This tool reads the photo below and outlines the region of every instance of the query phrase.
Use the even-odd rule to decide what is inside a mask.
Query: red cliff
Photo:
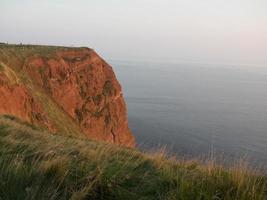
[[[92,49],[84,48],[76,48],[33,46],[0,45],[0,114],[4,114],[13,115],[26,121],[47,128],[53,132],[67,131],[80,133],[87,136],[92,139],[106,141],[112,143],[133,147],[135,143],[134,137],[128,127],[126,107],[121,88],[110,65],[109,65],[98,55]]]

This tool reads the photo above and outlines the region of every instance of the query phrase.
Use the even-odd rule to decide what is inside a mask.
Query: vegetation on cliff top
[[[267,178],[263,175],[257,175],[243,166],[236,166],[225,168],[211,164],[202,164],[196,161],[189,161],[167,158],[161,153],[150,154],[142,153],[134,149],[129,149],[90,140],[74,138],[70,136],[54,135],[26,124],[13,117],[0,117],[0,199],[6,200],[27,199],[138,199],[169,199],[198,200],[207,199],[262,200],[267,199]]]
[[[82,135],[79,127],[75,124],[74,120],[69,117],[49,96],[43,89],[37,86],[36,82],[34,82],[27,72],[23,69],[26,62],[29,59],[36,56],[47,57],[55,56],[55,52],[59,50],[62,51],[66,51],[73,50],[78,51],[87,48],[85,47],[70,47],[56,46],[34,45],[10,44],[0,43],[0,72],[3,71],[8,78],[11,83],[19,83],[27,87],[33,97],[37,100],[53,122],[58,131],[62,132],[69,135]]]

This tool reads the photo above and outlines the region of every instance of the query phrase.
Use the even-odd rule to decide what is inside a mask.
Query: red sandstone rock
[[[12,83],[7,76],[0,71],[0,113],[15,116],[27,122],[38,125],[44,126],[51,130],[52,131],[56,130],[55,129],[52,124],[48,119],[47,116],[43,111],[40,105],[33,98],[30,94],[26,87],[20,84],[16,83]]]
[[[57,50],[49,56],[37,55],[27,57],[22,65],[21,70],[31,77],[32,81],[40,88],[70,117],[75,121],[85,135],[93,139],[106,141],[112,143],[133,147],[135,143],[134,137],[128,127],[126,108],[122,93],[121,87],[110,65],[109,65],[91,49],[84,48]],[[53,123],[47,118],[46,113],[42,111],[42,107],[23,85],[17,84],[10,86],[5,79],[3,72],[0,78],[0,113],[4,113],[14,115],[28,122],[44,125],[51,130],[55,130]],[[33,120],[32,112],[36,112],[39,117]]]

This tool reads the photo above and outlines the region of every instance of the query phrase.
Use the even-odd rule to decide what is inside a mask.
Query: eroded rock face
[[[28,90],[24,85],[20,84],[18,79],[17,79],[15,74],[13,72],[13,77],[10,77],[10,74],[4,73],[6,72],[0,70],[0,113],[8,115],[15,116],[25,121],[30,123],[47,127],[50,131],[55,131],[53,125],[48,119],[47,115],[42,109],[41,105],[33,98]]]
[[[128,127],[126,107],[123,97],[121,88],[110,65],[109,65],[91,49],[86,48],[72,49],[66,50],[58,50],[49,56],[35,55],[27,58],[21,67],[21,71],[31,77],[32,81],[48,95],[52,98],[55,103],[70,117],[74,120],[80,128],[82,132],[91,138],[132,147],[136,144],[133,136]],[[28,116],[33,116],[27,113],[33,110],[40,110],[39,113],[43,113],[44,119],[40,119],[41,123],[46,125],[50,130],[55,128],[47,118],[42,110],[42,106],[38,104],[23,85],[18,84],[11,88],[7,83],[2,81],[0,84],[0,93],[1,91],[0,103],[9,99],[14,99],[9,103],[4,105],[0,104],[0,113],[4,113],[13,114],[26,120],[33,122]],[[11,108],[13,104],[15,107]]]

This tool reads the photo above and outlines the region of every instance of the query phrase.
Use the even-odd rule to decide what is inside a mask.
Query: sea
[[[123,61],[111,60],[109,62],[113,67],[115,73],[122,87],[127,106],[127,110],[129,126],[136,138],[138,148],[148,151],[164,150],[171,155],[188,158],[219,157],[229,161],[244,160],[248,161],[257,165],[267,166],[267,66],[255,66],[228,64],[200,63],[196,62],[175,62]]]

